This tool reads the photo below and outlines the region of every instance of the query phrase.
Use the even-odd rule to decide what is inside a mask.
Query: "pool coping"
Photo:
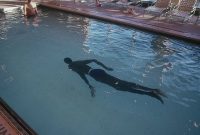
[[[39,5],[42,6],[59,10],[87,17],[92,18],[98,19],[111,22],[117,24],[128,26],[153,32],[161,34],[179,38],[185,40],[200,43],[200,33],[200,26],[196,25],[186,24],[180,24],[168,23],[152,20],[154,21],[149,21],[142,19],[135,18],[125,14],[124,13],[116,14],[114,12],[110,12],[104,11],[102,7],[93,7],[85,5],[77,4],[76,3],[67,1],[67,2],[62,1],[62,4],[54,4],[50,2],[40,2]],[[197,32],[195,31],[199,31],[199,32]]]
[[[5,134],[9,133],[13,135],[17,135],[21,134],[26,135],[37,135],[37,133],[21,118],[20,117],[0,96],[0,121],[1,119],[0,124],[0,130],[2,134],[5,133]]]

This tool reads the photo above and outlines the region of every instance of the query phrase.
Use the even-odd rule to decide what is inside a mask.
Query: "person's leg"
[[[161,97],[162,96],[167,97],[161,90],[155,89],[150,88],[139,85],[131,82],[121,81],[119,84],[119,88],[124,91],[128,91],[129,92],[143,95],[147,95],[157,99],[162,103],[164,103],[164,102]]]

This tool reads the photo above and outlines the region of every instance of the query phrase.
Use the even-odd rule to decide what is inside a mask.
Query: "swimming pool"
[[[19,11],[8,13],[1,15],[0,22],[0,89],[1,97],[33,128],[38,134],[45,135],[105,135],[145,135],[149,134],[156,135],[199,135],[200,131],[200,89],[199,85],[200,81],[200,47],[196,44],[191,43],[131,28],[121,26],[97,20],[69,14],[53,10],[42,8],[38,17],[26,20]],[[165,105],[150,97],[131,93],[118,91],[104,84],[97,82],[88,76],[90,83],[96,88],[96,98],[90,96],[89,88],[77,74],[69,70],[67,66],[62,59],[66,57],[70,57],[74,60],[89,59],[97,59],[115,70],[109,73],[124,80],[132,81],[149,87],[162,89],[167,95],[169,99],[164,99]],[[98,67],[94,63],[92,67]]]

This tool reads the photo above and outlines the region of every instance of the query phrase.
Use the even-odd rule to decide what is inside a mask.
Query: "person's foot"
[[[164,97],[167,98],[167,95],[163,92],[160,90],[157,89],[153,90],[153,93]]]

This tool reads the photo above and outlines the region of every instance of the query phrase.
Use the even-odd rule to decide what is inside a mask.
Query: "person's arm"
[[[93,86],[91,85],[90,84],[88,80],[84,74],[78,73],[80,76],[85,82],[89,87],[91,91],[91,96],[94,97],[95,95],[95,90]]]
[[[106,66],[102,63],[95,59],[90,59],[92,60],[88,60],[76,61],[79,62],[83,64],[88,64],[93,62],[97,64],[98,65],[102,66],[103,68],[107,70],[112,71],[113,69]]]
[[[112,71],[113,69],[106,66],[102,63],[95,59],[92,61],[99,65],[103,67],[103,68],[107,70]]]

